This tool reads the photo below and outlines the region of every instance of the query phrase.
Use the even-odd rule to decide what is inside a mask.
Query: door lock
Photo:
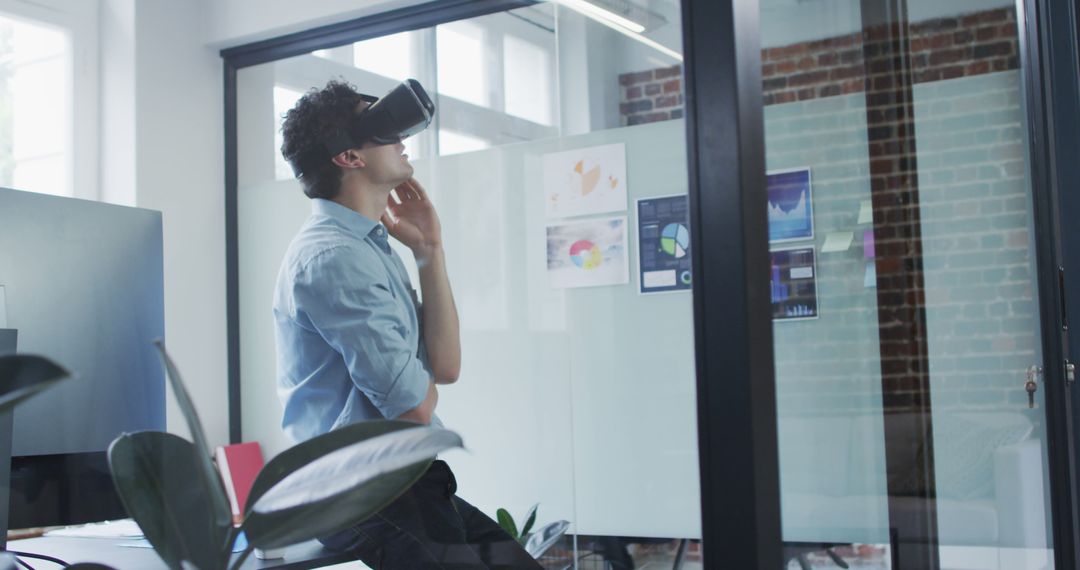
[[[1071,385],[1075,380],[1076,365],[1066,358],[1065,363],[1065,372],[1066,384]]]

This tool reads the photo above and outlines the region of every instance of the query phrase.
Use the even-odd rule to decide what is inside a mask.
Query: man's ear
[[[332,157],[332,162],[336,165],[343,168],[364,168],[366,163],[362,154],[358,149],[349,149]]]

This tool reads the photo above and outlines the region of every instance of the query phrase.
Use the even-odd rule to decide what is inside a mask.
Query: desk
[[[131,543],[130,539],[83,538],[69,537],[42,537],[8,542],[8,550],[53,556],[70,564],[81,562],[95,562],[109,565],[120,570],[136,569],[141,570],[167,570],[167,566],[152,549],[118,546],[122,543]],[[241,567],[245,570],[262,569],[302,570],[332,565],[352,561],[349,555],[329,551],[316,541],[310,541],[286,548],[284,559],[259,560],[252,554]],[[36,568],[50,568],[48,562],[27,561]]]

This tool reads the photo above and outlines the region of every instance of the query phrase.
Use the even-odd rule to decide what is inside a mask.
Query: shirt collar
[[[314,197],[312,201],[312,214],[325,216],[340,222],[345,228],[362,238],[373,234],[384,226],[379,223],[353,210],[333,201]],[[385,228],[380,235],[385,236]]]

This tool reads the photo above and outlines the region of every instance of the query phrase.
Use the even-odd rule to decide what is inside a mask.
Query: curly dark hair
[[[281,152],[285,159],[290,162],[312,149],[321,147],[324,141],[345,134],[344,127],[356,111],[357,105],[363,101],[359,92],[348,82],[341,80],[330,80],[323,89],[312,89],[300,98],[293,108],[286,113],[282,127],[283,141]],[[328,160],[317,168],[307,168],[300,180],[305,194],[310,198],[334,199],[338,194],[343,173],[341,168]]]

